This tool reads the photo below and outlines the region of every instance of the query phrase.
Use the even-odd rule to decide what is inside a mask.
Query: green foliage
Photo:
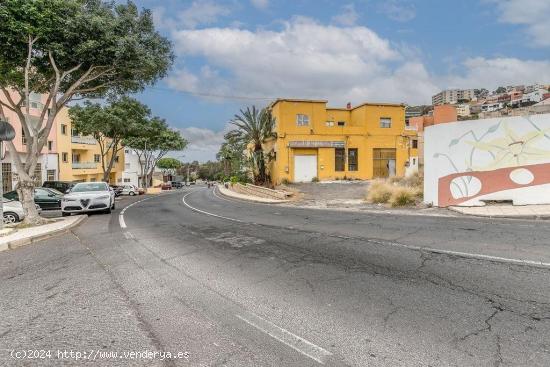
[[[239,177],[235,176],[233,176],[230,178],[230,182],[232,186],[233,185],[240,182]]]
[[[156,165],[159,168],[163,170],[169,171],[173,171],[173,172],[182,166],[182,164],[178,159],[166,157],[164,158],[159,159]]]
[[[289,185],[291,183],[290,180],[289,180],[286,178],[285,177],[282,181],[282,184],[285,185]]]
[[[272,159],[273,155],[268,152],[264,151],[264,144],[270,140],[276,138],[276,133],[274,132],[275,120],[272,115],[270,110],[266,108],[259,110],[253,105],[251,109],[249,106],[246,110],[240,110],[240,114],[236,115],[230,123],[237,128],[226,134],[225,138],[227,142],[234,142],[245,148],[251,147],[251,153],[249,160],[255,184],[267,184],[270,180],[267,173],[266,164]],[[242,161],[246,161],[245,157],[241,157]]]
[[[311,182],[315,183],[320,181],[319,180],[318,177],[313,177],[311,181]]]
[[[80,95],[102,96],[109,92],[120,94],[142,90],[146,86],[165,76],[174,59],[169,41],[155,30],[151,12],[147,10],[139,11],[135,4],[129,1],[125,4],[98,0],[1,0],[0,8],[0,85],[24,89],[24,68],[27,57],[29,41],[33,43],[32,72],[30,76],[30,89],[35,92],[49,92],[54,84],[56,75],[53,60],[61,74],[70,72],[60,83],[58,92],[62,93],[69,90],[78,79],[82,82],[74,92]]]

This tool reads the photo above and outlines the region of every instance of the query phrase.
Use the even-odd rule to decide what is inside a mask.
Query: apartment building
[[[269,168],[273,182],[278,184],[286,180],[293,182],[309,182],[313,180],[358,179],[362,180],[380,177],[403,176],[413,172],[418,168],[416,129],[405,125],[405,106],[401,104],[365,103],[352,108],[329,108],[325,100],[279,99],[270,105],[276,124],[277,137],[272,143],[276,154]]]
[[[53,128],[48,137],[47,143],[44,147],[38,160],[34,174],[35,181],[40,186],[44,180],[54,180],[58,178],[59,174],[59,168],[57,156],[57,132]],[[24,164],[26,157],[26,136],[17,114],[7,108],[3,108],[3,112],[6,119],[14,128],[16,135],[13,141],[17,154]],[[3,182],[2,183],[4,192],[13,190],[14,189],[18,179],[16,167],[12,162],[12,152],[7,151],[6,143],[2,145],[4,150],[1,154],[5,157],[1,161],[1,165]],[[34,124],[38,124],[40,117],[46,98],[39,94],[31,93],[29,97],[29,114],[25,117]],[[19,101],[20,97],[16,92],[10,91],[10,98],[15,101]],[[0,98],[7,103],[6,97],[0,93]]]
[[[448,90],[444,90],[437,94],[432,97],[432,104],[435,105],[451,104],[455,104],[462,100],[469,100],[467,101],[475,100],[475,94],[474,89],[464,89],[466,90],[458,89],[450,89]]]
[[[64,108],[58,113],[54,127],[57,137],[57,155],[59,167],[59,180],[65,181],[86,182],[103,181],[103,172],[101,162],[101,150],[98,142],[92,136],[82,136],[74,130],[68,113],[68,109]],[[124,167],[124,155],[122,151],[116,156],[114,165],[109,178],[109,183],[114,184],[121,182],[122,174]],[[106,162],[112,157],[107,156]]]

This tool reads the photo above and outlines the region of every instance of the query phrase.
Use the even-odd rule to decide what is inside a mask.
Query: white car
[[[67,216],[72,213],[99,212],[110,213],[115,207],[115,196],[114,192],[106,182],[84,182],[82,183],[78,183],[70,189],[68,193],[64,195],[61,204],[62,216]]]
[[[4,223],[9,224],[18,222],[23,220],[25,217],[24,211],[21,202],[15,200],[11,200],[4,198],[3,203],[3,217]],[[35,204],[39,213],[41,212],[41,208],[36,204]]]
[[[139,193],[139,191],[137,187],[133,185],[123,185],[123,190],[121,191],[121,195],[128,195],[132,196],[140,194]]]

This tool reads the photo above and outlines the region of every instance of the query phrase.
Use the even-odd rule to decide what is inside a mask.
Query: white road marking
[[[185,205],[192,210],[203,214],[215,217],[232,221],[242,223],[244,223],[244,221],[237,219],[223,216],[201,210],[192,206],[186,202],[186,197],[188,196],[196,190],[190,192],[183,196],[182,201],[184,205]]]
[[[351,237],[339,235],[332,235],[339,238],[359,240],[360,241],[365,241],[381,245],[387,245],[397,247],[405,248],[410,250],[455,256],[471,259],[490,261],[504,263],[519,265],[523,265],[542,268],[550,268],[550,263],[545,262],[522,259],[509,258],[496,256],[472,253],[447,250],[425,247],[404,244],[396,242],[386,241],[357,237]],[[219,218],[241,223],[253,224],[257,225],[257,223],[248,222],[234,218],[227,217],[212,213],[193,207],[186,202],[185,198],[193,192],[188,192],[183,198],[183,202],[186,206],[195,211],[203,214]],[[286,227],[282,227],[293,231],[295,228],[291,226]]]
[[[245,317],[237,314],[236,317],[259,330],[265,333],[273,338],[321,364],[325,363],[327,357],[331,356],[332,353],[298,336],[283,328],[282,328],[259,316],[251,314]]]
[[[126,211],[126,210],[135,205],[142,202],[153,198],[158,196],[151,196],[138,201],[132,203],[122,209],[119,215],[119,224],[122,229],[126,229],[128,227],[127,226],[124,219],[124,215]]]

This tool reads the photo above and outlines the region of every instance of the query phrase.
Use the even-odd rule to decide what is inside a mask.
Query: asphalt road
[[[550,232],[547,222],[341,212],[246,203],[223,198],[202,186],[157,196],[129,198],[120,201],[113,215],[92,215],[70,234],[0,254],[0,365],[109,365],[256,366],[497,366],[550,366],[550,266]],[[148,350],[180,353],[179,359],[146,358]],[[28,359],[28,350],[52,351],[52,357]]]

